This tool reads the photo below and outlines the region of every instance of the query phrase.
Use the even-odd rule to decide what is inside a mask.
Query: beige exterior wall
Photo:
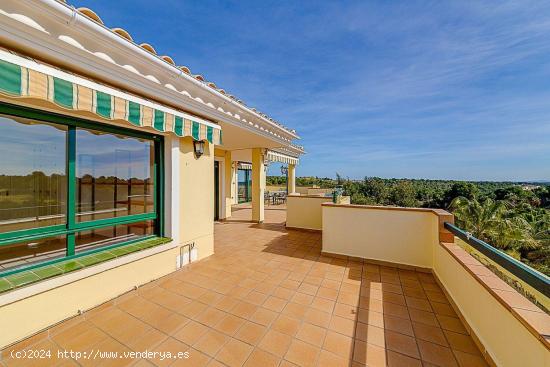
[[[328,194],[333,192],[333,189],[314,188],[307,188],[306,194],[309,195],[323,195]]]
[[[438,217],[433,212],[405,209],[392,209],[382,208],[331,205],[322,207],[323,252],[345,255],[425,268],[431,268],[433,264],[432,257],[433,246],[438,243]]]
[[[318,230],[322,230],[322,209],[321,204],[327,202],[331,202],[333,198],[315,196],[295,195],[289,195],[287,198],[287,214],[286,227]]]
[[[458,263],[446,249],[439,245],[434,247],[434,272],[443,285],[469,326],[498,366],[509,367],[521,366],[546,367],[550,366],[550,353],[542,343],[507,309],[475,279],[462,265]]]
[[[0,349],[31,335],[56,323],[78,314],[79,310],[88,310],[133,289],[136,286],[141,285],[170,273],[176,270],[176,257],[179,253],[179,246],[126,264],[114,267],[118,259],[97,266],[108,265],[113,267],[107,270],[64,285],[58,286],[0,307]],[[93,270],[93,267],[68,274],[72,276],[85,271]],[[46,282],[55,282],[60,278],[54,278]]]
[[[192,138],[188,137],[180,140],[180,187],[171,189],[180,191],[180,244],[186,244],[194,241],[198,255],[198,259],[202,259],[213,254],[214,248],[214,176],[213,172],[214,162],[214,146],[206,142],[204,154],[199,158],[195,157]]]

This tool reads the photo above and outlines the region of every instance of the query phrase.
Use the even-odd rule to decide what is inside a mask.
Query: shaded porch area
[[[64,359],[55,361],[59,365],[106,365],[263,366],[485,366],[483,358],[431,274],[342,259],[321,256],[321,234],[314,232],[290,230],[285,229],[286,210],[266,210],[264,224],[249,223],[251,208],[240,207],[227,221],[215,224],[215,254],[74,318],[62,323],[16,345],[12,349],[40,349],[86,351],[127,351],[189,352],[189,359],[148,359],[84,360]],[[8,350],[2,353],[2,364],[7,366],[31,364],[29,360],[12,360]]]

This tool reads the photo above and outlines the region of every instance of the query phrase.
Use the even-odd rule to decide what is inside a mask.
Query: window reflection
[[[0,117],[0,233],[65,223],[66,201],[66,188],[65,164],[66,157],[66,127],[18,118]]]
[[[154,182],[153,175],[154,145],[152,141],[119,135],[108,134],[90,130],[77,129],[76,138],[77,218],[79,222],[153,212]]]
[[[78,253],[112,245],[132,240],[135,240],[154,233],[154,221],[150,220],[136,223],[112,226],[98,229],[88,230],[80,232],[76,235],[76,244],[75,251]]]
[[[10,270],[11,269],[64,257],[66,252],[66,242],[65,235],[53,237],[23,242],[13,244],[0,246],[0,271]]]

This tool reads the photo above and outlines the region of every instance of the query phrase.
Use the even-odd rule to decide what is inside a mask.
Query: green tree
[[[418,202],[416,198],[416,193],[412,184],[408,181],[399,181],[392,189],[390,195],[390,200],[391,204],[399,206],[408,207],[414,207],[418,206]]]
[[[367,197],[370,197],[374,203],[381,205],[385,205],[388,200],[390,192],[389,188],[383,180],[377,177],[367,178],[367,176],[364,180],[362,190],[363,194]]]
[[[502,201],[494,200],[490,198],[480,201],[476,198],[470,199],[463,197],[458,197],[453,200],[450,207],[457,220],[457,225],[470,233],[475,237],[505,251],[509,254],[517,258],[525,256],[526,252],[537,249],[540,245],[537,240],[533,237],[532,228],[528,221],[519,216],[511,216],[509,210],[510,205]]]
[[[451,187],[451,188],[444,193],[442,206],[446,208],[450,205],[455,198],[462,197],[471,200],[477,197],[479,193],[479,188],[474,184],[470,182],[455,182]]]

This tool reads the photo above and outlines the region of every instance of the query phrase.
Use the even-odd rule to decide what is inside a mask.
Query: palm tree
[[[505,251],[512,256],[519,258],[524,257],[527,253],[540,247],[540,243],[533,235],[533,228],[528,221],[521,217],[516,215],[511,215],[508,205],[502,201],[496,201],[489,198],[479,202],[477,198],[469,199],[462,197],[457,197],[451,203],[449,207],[457,219],[457,224],[477,238]]]

